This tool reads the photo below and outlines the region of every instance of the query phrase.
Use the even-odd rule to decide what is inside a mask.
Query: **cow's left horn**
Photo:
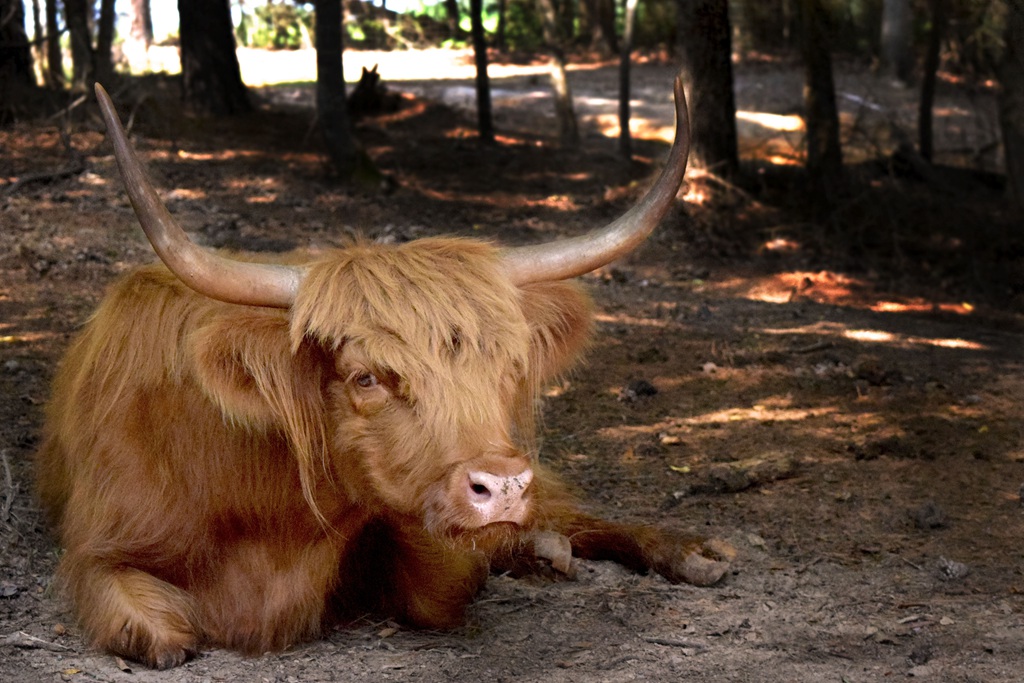
[[[292,304],[304,273],[301,268],[287,266],[241,262],[219,256],[194,244],[170,214],[143,168],[129,142],[109,96],[103,87],[97,83],[96,94],[124,184],[139,221],[156,252],[171,271],[189,287],[208,297],[230,303],[285,308]]]
[[[676,112],[675,138],[664,168],[658,179],[639,203],[621,217],[607,225],[580,236],[543,244],[509,249],[502,255],[511,278],[516,284],[560,280],[582,275],[629,253],[646,239],[672,205],[684,176],[689,149],[689,120],[681,78],[677,76],[674,85]]]

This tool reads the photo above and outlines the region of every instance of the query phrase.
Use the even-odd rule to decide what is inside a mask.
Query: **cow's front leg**
[[[394,592],[385,599],[385,610],[414,626],[431,629],[451,629],[464,623],[466,608],[480,591],[488,575],[488,564],[485,554],[467,550],[438,541],[420,529],[405,529],[400,532],[392,575]]]
[[[466,608],[478,594],[488,576],[488,564],[486,555],[449,541],[436,539],[421,527],[376,522],[369,525],[355,541],[346,556],[340,571],[341,582],[334,605],[342,615],[357,616],[366,611],[382,614],[414,627],[432,629],[451,629],[464,623]]]
[[[723,541],[649,526],[619,524],[584,515],[579,515],[567,520],[558,531],[566,536],[571,544],[573,555],[585,559],[614,561],[638,572],[654,571],[674,583],[684,582],[699,586],[708,586],[717,583],[725,574],[735,556],[735,550]]]
[[[505,572],[518,577],[534,573],[554,578],[574,575],[569,563],[570,555],[584,559],[613,561],[639,573],[654,571],[674,583],[684,582],[699,586],[708,586],[718,582],[729,568],[735,553],[732,547],[722,541],[645,526],[619,524],[580,514],[561,520],[566,523],[524,533],[515,541],[495,549],[490,558],[492,571]]]
[[[195,623],[193,601],[185,592],[154,576],[135,568],[113,566],[94,558],[82,558],[70,553],[62,559],[63,576],[74,595],[83,627],[95,646],[158,669],[165,669],[180,665],[197,653],[199,638]]]
[[[573,556],[593,560],[611,560],[638,572],[654,571],[675,583],[684,582],[700,586],[712,585],[723,577],[735,556],[735,550],[725,542],[685,533],[660,529],[652,526],[622,524],[603,520],[583,513],[576,502],[550,473],[538,469],[535,496],[535,528],[525,532],[514,542],[498,547],[491,555],[492,569],[519,575],[530,573],[549,573],[551,567],[564,566],[564,559],[559,557],[558,545],[544,535],[554,533],[567,539]]]

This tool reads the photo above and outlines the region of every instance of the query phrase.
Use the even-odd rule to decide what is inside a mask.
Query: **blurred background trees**
[[[38,90],[91,92],[91,83],[115,80],[118,72],[145,72],[147,48],[159,40],[180,47],[183,99],[192,109],[221,117],[243,113],[251,106],[234,51],[238,46],[283,50],[311,48],[324,39],[332,61],[346,49],[406,50],[419,47],[476,47],[481,137],[493,137],[486,64],[495,60],[550,60],[562,145],[573,146],[579,138],[566,66],[581,62],[598,63],[622,57],[623,110],[628,117],[630,57],[673,61],[684,69],[693,110],[693,162],[728,178],[738,171],[732,65],[738,61],[803,63],[807,71],[802,114],[806,124],[807,164],[828,195],[841,189],[843,177],[832,71],[833,62],[879,73],[908,88],[920,88],[921,105],[915,153],[926,164],[932,159],[931,107],[939,71],[948,80],[997,85],[1000,93],[1000,116],[1012,196],[1019,197],[1024,186],[1024,114],[1024,67],[1020,54],[1024,0],[638,0],[338,0],[331,21],[341,23],[337,31],[315,26],[321,3],[286,0],[177,0],[177,24],[154,32],[154,11],[167,7],[147,0],[23,0],[0,0],[0,121],[17,118],[17,107],[27,94]],[[333,78],[329,88],[345,90],[340,68],[325,70]],[[332,113],[333,125],[346,130],[349,124]],[[633,13],[630,36],[624,36],[629,13]]]

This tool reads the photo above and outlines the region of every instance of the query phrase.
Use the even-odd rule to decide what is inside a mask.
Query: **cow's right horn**
[[[586,234],[549,243],[508,249],[503,255],[504,263],[512,281],[519,284],[567,279],[589,272],[629,253],[646,239],[672,205],[684,177],[689,148],[689,120],[681,78],[677,76],[674,85],[676,112],[675,138],[663,171],[643,199],[627,213],[611,223]]]
[[[153,247],[164,263],[182,282],[205,296],[230,303],[285,308],[292,304],[304,273],[300,267],[242,262],[219,256],[194,244],[166,208],[130,144],[109,96],[101,84],[96,84],[96,94],[125,187],[140,223]]]

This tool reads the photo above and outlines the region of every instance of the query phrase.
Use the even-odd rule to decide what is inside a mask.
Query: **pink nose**
[[[510,476],[501,476],[481,471],[468,472],[468,501],[480,516],[480,524],[484,525],[499,522],[521,523],[525,521],[528,513],[528,504],[524,495],[533,478],[533,471],[528,468],[517,474]]]

